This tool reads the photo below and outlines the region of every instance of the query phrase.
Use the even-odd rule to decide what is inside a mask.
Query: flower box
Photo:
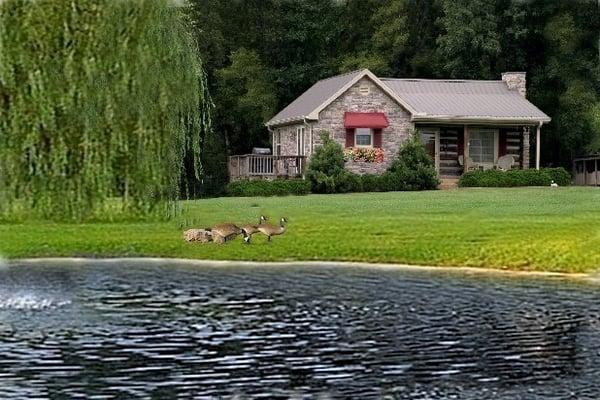
[[[383,149],[379,148],[362,148],[353,147],[344,149],[344,161],[357,161],[377,163],[382,163],[384,159],[384,153]]]

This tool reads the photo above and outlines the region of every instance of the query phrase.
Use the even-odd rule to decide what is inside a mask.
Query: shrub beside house
[[[459,181],[459,187],[508,187],[531,186],[550,186],[553,182],[560,186],[567,186],[571,184],[571,175],[563,168],[543,168],[539,170],[529,169],[531,170],[518,170],[502,171],[498,170],[470,171],[462,175]]]

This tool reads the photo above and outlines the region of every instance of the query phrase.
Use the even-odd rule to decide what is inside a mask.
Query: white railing
[[[238,155],[230,156],[228,166],[230,178],[232,180],[255,178],[275,178],[280,177],[289,178],[302,177],[304,173],[305,163],[305,156],[279,156],[265,155],[248,154],[244,155]]]
[[[255,176],[274,175],[274,160],[272,156],[264,155],[248,155],[249,175]]]

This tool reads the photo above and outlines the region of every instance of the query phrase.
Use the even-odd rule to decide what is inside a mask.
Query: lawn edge
[[[194,259],[162,257],[104,257],[100,258],[84,257],[40,257],[38,258],[19,258],[4,260],[6,265],[27,264],[59,263],[82,264],[91,262],[100,263],[138,262],[153,263],[162,263],[166,261],[175,263],[207,267],[248,266],[268,266],[272,267],[289,266],[304,266],[315,267],[319,266],[369,268],[394,270],[395,269],[473,274],[501,275],[505,276],[522,277],[534,276],[575,279],[592,281],[600,283],[599,271],[586,273],[576,272],[528,271],[478,267],[458,266],[438,266],[392,263],[378,263],[343,261],[251,261]]]

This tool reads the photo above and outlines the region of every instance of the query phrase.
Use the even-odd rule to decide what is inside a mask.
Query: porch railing
[[[306,156],[279,156],[267,155],[247,154],[245,155],[235,155],[229,157],[228,165],[230,180],[249,179],[262,179],[260,178],[273,179],[278,177],[287,178],[292,178],[303,177],[305,170]]]

